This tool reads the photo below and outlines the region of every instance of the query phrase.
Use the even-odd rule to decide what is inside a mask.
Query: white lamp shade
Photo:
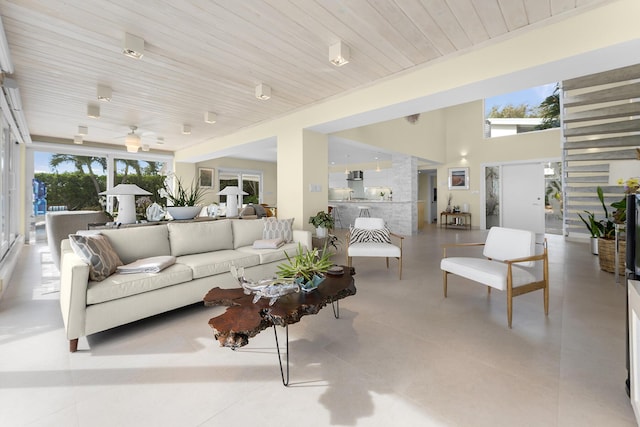
[[[217,195],[227,195],[226,208],[226,217],[233,217],[238,215],[238,195],[248,195],[248,193],[241,190],[236,186],[228,186],[224,188],[224,189],[217,193]]]
[[[134,184],[119,184],[109,190],[99,193],[101,195],[114,195],[118,197],[118,215],[114,222],[125,224],[136,223],[135,195],[151,195],[151,193],[141,188]]]

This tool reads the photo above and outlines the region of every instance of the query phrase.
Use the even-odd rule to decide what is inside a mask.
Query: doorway
[[[488,165],[483,166],[485,179],[482,187],[484,211],[481,224],[485,230],[497,226],[530,230],[540,234],[548,232],[561,234],[562,196],[560,180],[561,172],[561,162],[538,161],[530,163],[511,163]],[[554,199],[552,204],[550,198]]]

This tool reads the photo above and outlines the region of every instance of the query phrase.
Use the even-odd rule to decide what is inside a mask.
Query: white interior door
[[[502,211],[502,223],[503,227],[529,230],[538,233],[545,233],[544,212],[544,190],[545,186],[544,173],[544,166],[541,162],[536,164],[502,165],[502,195],[501,199]]]

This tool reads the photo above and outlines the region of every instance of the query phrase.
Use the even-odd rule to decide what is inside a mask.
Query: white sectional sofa
[[[106,236],[122,262],[126,264],[145,258],[170,255],[176,257],[176,263],[158,273],[113,274],[99,282],[89,280],[89,266],[72,249],[68,238],[61,242],[61,281],[60,304],[67,337],[70,341],[70,351],[76,352],[79,338],[200,301],[209,290],[216,286],[224,288],[238,287],[237,282],[230,273],[230,265],[244,267],[245,276],[254,279],[270,277],[276,273],[278,264],[286,260],[285,252],[294,255],[299,243],[305,248],[311,248],[311,233],[303,230],[293,230],[293,240],[277,249],[253,249],[254,241],[263,239],[264,219],[228,219],[217,221],[174,223],[119,229],[101,230],[101,234]]]

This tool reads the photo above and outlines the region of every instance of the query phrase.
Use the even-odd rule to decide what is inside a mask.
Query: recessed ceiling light
[[[102,102],[110,102],[112,97],[112,90],[109,86],[98,85],[97,90],[97,99]]]
[[[88,133],[88,127],[86,126],[78,126],[78,134],[83,135],[87,135]]]
[[[191,133],[191,126],[187,124],[183,124],[182,129],[182,134],[186,135],[190,135]]]
[[[270,99],[271,95],[271,89],[268,85],[264,84],[260,83],[262,84],[257,85],[255,89],[255,94],[256,98],[262,100],[266,100]]]
[[[93,118],[97,119],[100,118],[100,107],[99,105],[95,105],[89,104],[87,107],[87,115],[89,118]]]
[[[125,32],[125,36],[123,42],[123,46],[122,53],[127,56],[136,59],[140,59],[144,54],[144,39],[134,35]]]
[[[147,144],[143,144],[141,148],[143,152],[148,152],[150,150],[150,146]]]
[[[160,145],[164,144],[165,140],[164,142],[164,137],[157,137],[156,143]]]
[[[216,123],[217,119],[217,115],[215,113],[211,112],[205,112],[204,115],[204,121],[207,123],[211,124]]]
[[[83,144],[83,136],[81,135],[75,135],[74,138],[74,144],[79,144],[79,145]]]
[[[329,59],[332,64],[339,67],[344,65],[348,63],[350,58],[350,51],[348,46],[340,41],[329,47]]]

